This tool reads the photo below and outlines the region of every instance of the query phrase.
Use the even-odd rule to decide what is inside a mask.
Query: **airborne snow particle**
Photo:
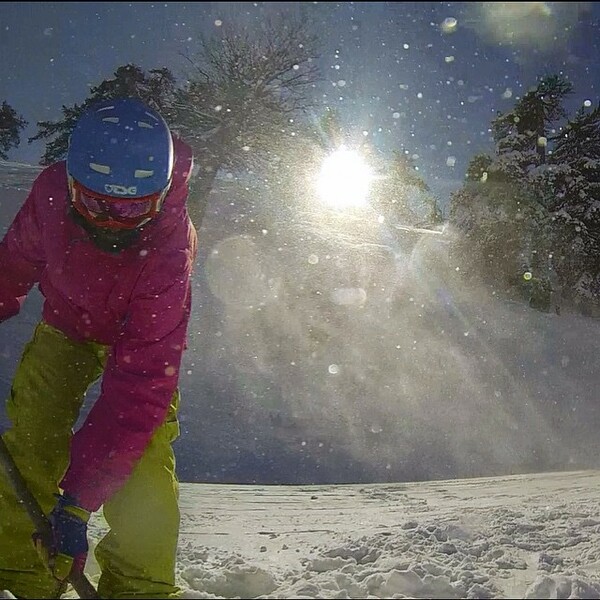
[[[339,366],[335,364],[331,364],[330,366],[329,364],[328,370],[330,374],[338,374],[339,372]]]
[[[222,20],[218,19],[214,21],[215,26],[218,27],[222,26]]]
[[[455,31],[457,27],[457,19],[453,17],[448,17],[441,23],[441,28],[444,33],[451,33]]]

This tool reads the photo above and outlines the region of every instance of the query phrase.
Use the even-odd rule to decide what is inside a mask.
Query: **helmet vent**
[[[145,178],[150,177],[154,174],[154,170],[150,170],[136,169],[134,173],[134,177],[137,178]]]
[[[84,187],[103,197],[128,199],[161,196],[170,187],[173,174],[174,155],[173,138],[166,120],[156,111],[137,98],[117,98],[103,101],[93,108],[89,107],[82,113],[69,137],[66,164],[67,174]]]
[[[89,163],[89,167],[94,171],[103,174],[107,175],[111,173],[111,168],[107,165],[103,165],[95,163]]]

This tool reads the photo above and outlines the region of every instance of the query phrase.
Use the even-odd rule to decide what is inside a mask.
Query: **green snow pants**
[[[21,473],[46,514],[52,509],[60,480],[68,467],[70,440],[87,390],[103,373],[109,348],[93,342],[76,343],[54,328],[43,322],[37,326],[32,340],[26,345],[14,378],[6,410],[12,426],[2,435]],[[179,395],[176,391],[165,424],[158,429],[127,482],[102,507],[108,530],[94,550],[101,573],[97,586],[101,598],[174,598],[181,593],[175,583],[175,566],[179,527],[178,484],[175,472],[175,459],[171,444],[180,432],[176,415]],[[0,590],[9,588],[18,598],[55,598],[58,587],[39,559],[31,540],[33,526],[24,508],[20,506],[0,466]]]

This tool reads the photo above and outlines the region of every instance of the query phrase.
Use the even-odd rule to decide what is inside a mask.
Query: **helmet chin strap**
[[[69,215],[76,223],[86,230],[92,242],[101,250],[110,253],[116,254],[128,248],[136,242],[141,232],[141,228],[135,229],[128,229],[112,230],[107,228],[97,227],[85,219],[73,206],[69,206]]]

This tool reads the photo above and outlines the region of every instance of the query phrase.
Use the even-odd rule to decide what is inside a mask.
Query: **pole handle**
[[[35,498],[29,489],[18,468],[2,436],[0,436],[0,461],[5,471],[18,499],[23,505],[32,521],[37,532],[41,535],[43,544],[49,548],[52,537],[52,528],[46,516]],[[94,587],[83,573],[72,574],[67,580],[73,587],[80,598],[85,599],[99,599],[100,597]]]

